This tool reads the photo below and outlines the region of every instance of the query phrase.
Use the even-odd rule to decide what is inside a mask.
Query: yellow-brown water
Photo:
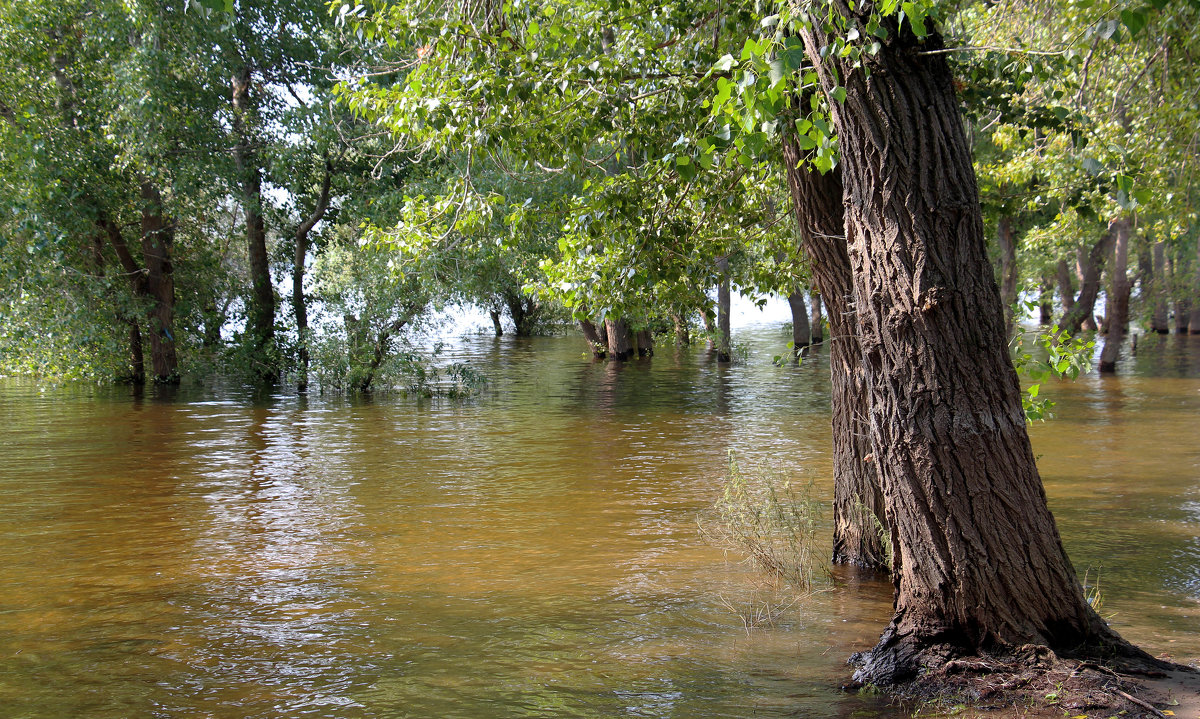
[[[763,602],[757,575],[699,538],[696,516],[712,503],[729,449],[748,461],[782,462],[829,492],[828,368],[819,354],[798,369],[769,365],[787,338],[773,328],[749,334],[753,355],[739,367],[717,367],[699,350],[619,367],[588,363],[574,337],[524,341],[471,339],[454,349],[492,377],[491,389],[470,402],[258,396],[223,387],[136,396],[129,388],[43,388],[23,382],[0,383],[0,717],[710,717],[875,715],[893,712],[874,700],[838,694],[848,654],[872,645],[888,616],[888,584],[854,581],[792,605],[773,626],[747,631],[735,609]],[[1033,429],[1050,500],[1076,567],[1100,579],[1104,612],[1128,637],[1183,661],[1200,659],[1200,341],[1144,341],[1126,376],[1053,387],[1059,418]]]

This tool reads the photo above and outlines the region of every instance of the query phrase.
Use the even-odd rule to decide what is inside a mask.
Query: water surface
[[[770,366],[788,338],[778,328],[745,332],[752,354],[740,366],[718,366],[702,351],[663,350],[651,361],[618,366],[588,362],[579,338],[514,339],[468,338],[451,349],[493,378],[484,395],[466,402],[278,395],[262,396],[228,387],[135,393],[128,388],[46,387],[11,380],[0,388],[0,717],[721,717],[889,715],[877,701],[838,693],[847,654],[873,645],[891,607],[888,583],[838,575],[837,588],[795,603],[771,626],[748,631],[738,611],[777,600],[758,575],[700,538],[696,519],[713,501],[730,450],[746,463],[771,462],[829,493],[828,368],[820,352],[798,369]],[[1200,659],[1200,341],[1171,337],[1143,342],[1122,378],[1090,378],[1047,389],[1059,403],[1058,419],[1033,429],[1050,500],[1075,564],[1102,585],[1103,613],[1128,637],[1183,661]]]

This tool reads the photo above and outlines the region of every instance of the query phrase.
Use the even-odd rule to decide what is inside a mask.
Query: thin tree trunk
[[[1152,250],[1152,265],[1153,279],[1151,285],[1151,291],[1154,301],[1154,307],[1151,322],[1151,330],[1159,334],[1169,334],[1170,330],[1168,298],[1168,277],[1166,267],[1165,243],[1161,241],[1154,243]]]
[[[1002,216],[998,224],[998,242],[1000,250],[1001,266],[1000,274],[1001,280],[1000,287],[1001,299],[1004,304],[1005,326],[1006,336],[1011,337],[1015,331],[1016,321],[1015,310],[1017,299],[1016,239],[1012,224],[1012,219],[1008,216]]]
[[[303,288],[306,256],[310,245],[310,233],[325,215],[329,205],[332,174],[332,165],[327,157],[324,163],[324,172],[321,188],[314,211],[296,228],[294,235],[294,251],[292,273],[292,302],[297,331],[299,365],[297,375],[297,388],[301,391],[307,390],[308,384],[308,374],[310,361],[307,304]]]
[[[1196,277],[1194,281],[1192,296],[1185,300],[1186,304],[1190,309],[1188,316],[1188,323],[1190,335],[1200,334],[1200,234],[1197,239]]]
[[[1039,288],[1039,325],[1044,326],[1052,325],[1053,319],[1053,282],[1047,275],[1043,280]]]
[[[830,335],[831,417],[833,442],[834,511],[833,562],[883,570],[892,562],[880,530],[885,524],[882,493],[872,453],[868,428],[869,400],[859,343],[850,261],[844,236],[843,195],[840,169],[822,175],[801,162],[805,158],[794,136],[785,132],[782,146],[788,186],[804,252],[809,257],[819,294],[814,293],[814,311],[818,310],[823,297],[828,309]],[[819,327],[819,318],[812,326]]]
[[[803,349],[809,345],[812,341],[808,310],[804,301],[804,291],[798,288],[788,296],[792,319],[792,361],[798,363]]]
[[[625,361],[631,358],[634,350],[632,334],[628,325],[624,320],[605,319],[605,326],[607,331],[608,353],[609,358],[618,361]]]
[[[1115,235],[1114,262],[1110,272],[1111,282],[1109,293],[1112,308],[1111,316],[1107,318],[1108,330],[1104,346],[1101,353],[1099,368],[1101,373],[1114,373],[1121,346],[1124,341],[1127,331],[1131,287],[1127,273],[1128,252],[1131,230],[1131,221],[1129,217],[1123,216],[1113,222],[1111,226]]]
[[[933,32],[921,42],[891,18],[879,53],[862,57],[871,75],[840,61],[836,78],[819,51],[830,39],[805,29],[807,51],[827,93],[842,85],[846,101],[830,105],[842,155],[846,216],[862,354],[870,394],[872,447],[881,480],[894,550],[895,613],[876,648],[859,657],[858,681],[886,684],[905,680],[956,655],[973,655],[985,649],[1040,644],[1059,651],[1133,650],[1088,606],[1048,508],[1026,429],[1017,377],[1008,354],[1002,301],[987,254],[972,157],[940,36]],[[849,17],[853,12],[839,0],[833,6]]]
[[[146,268],[144,290],[153,303],[149,316],[151,364],[155,383],[179,383],[173,321],[175,300],[173,269],[171,260],[174,232],[169,222],[164,218],[162,200],[157,188],[148,180],[143,180],[140,188],[141,202],[141,236],[142,252]]]
[[[1105,259],[1109,254],[1115,240],[1113,229],[1111,225],[1096,243],[1086,253],[1081,247],[1077,252],[1077,272],[1080,279],[1078,295],[1072,308],[1064,314],[1058,326],[1073,335],[1078,334],[1083,329],[1095,329],[1094,316],[1095,302],[1099,294],[1101,273]]]
[[[1075,291],[1073,285],[1073,277],[1069,265],[1065,259],[1059,259],[1057,263],[1056,269],[1058,289],[1062,304],[1064,316],[1069,316],[1075,305]]]
[[[682,347],[690,344],[690,334],[687,322],[683,315],[679,313],[672,313],[671,316],[674,328],[675,343],[677,347]]]
[[[811,303],[810,326],[811,340],[813,344],[818,344],[824,342],[824,324],[822,310],[823,301],[820,292],[815,291],[810,294]]]
[[[717,262],[720,278],[718,287],[717,320],[718,339],[717,344],[717,362],[730,362],[732,358],[731,330],[730,323],[731,293],[728,257],[722,257]]]
[[[250,67],[245,64],[232,78],[232,123],[236,142],[232,153],[241,186],[245,218],[248,261],[251,284],[246,330],[253,347],[254,372],[262,382],[270,384],[276,381],[279,369],[274,354],[275,297],[270,272],[266,241],[265,221],[263,215],[262,172],[255,152],[248,123],[251,108],[250,94],[252,79]]]
[[[130,379],[131,383],[139,385],[144,384],[146,379],[142,340],[138,322],[134,319],[126,319],[129,329],[129,337],[131,368],[132,369]]]
[[[501,319],[501,312],[497,309],[489,309],[489,316],[493,324],[494,334],[497,338],[503,336],[503,327]],[[593,325],[592,330],[593,334],[596,332]],[[585,329],[585,335],[587,334]]]

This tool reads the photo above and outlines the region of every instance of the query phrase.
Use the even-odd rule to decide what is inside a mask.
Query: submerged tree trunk
[[[142,339],[138,322],[134,319],[127,319],[130,352],[131,372],[129,379],[131,383],[140,385],[145,383],[145,369]]]
[[[636,332],[637,352],[639,357],[651,357],[654,352],[653,333],[648,329],[643,329]]]
[[[1016,261],[1016,240],[1011,217],[1006,215],[1000,218],[998,225],[998,240],[1001,261],[1000,276],[1001,280],[1000,285],[1001,299],[1004,306],[1005,326],[1006,336],[1011,337],[1015,331],[1016,323],[1017,281],[1018,277]]]
[[[596,325],[589,319],[580,320],[580,327],[595,359],[602,359],[606,356],[607,348],[607,337],[602,337]]]
[[[504,334],[500,310],[494,308],[489,310],[489,316],[492,322],[494,330],[494,335],[501,338]],[[595,332],[593,325],[592,331]]]
[[[1190,334],[1200,334],[1200,235],[1197,239],[1196,276],[1193,282],[1193,290],[1190,297],[1186,299],[1186,303],[1190,310],[1188,314],[1188,324]]]
[[[1151,330],[1159,334],[1170,334],[1168,295],[1168,279],[1166,263],[1165,243],[1161,241],[1154,243],[1152,250],[1152,267],[1153,279],[1151,285],[1151,293],[1154,300],[1154,304],[1151,322]]]
[[[279,370],[274,348],[275,299],[271,278],[266,243],[265,221],[263,215],[262,172],[251,136],[248,117],[252,111],[250,95],[252,79],[250,67],[246,64],[232,77],[232,122],[235,139],[233,157],[242,191],[251,293],[248,301],[246,333],[251,344],[254,373],[263,383],[272,384],[277,380]]]
[[[328,210],[332,175],[332,164],[326,158],[321,188],[314,210],[296,229],[294,235],[294,251],[292,273],[292,302],[297,332],[299,366],[297,370],[297,387],[301,392],[308,388],[308,374],[310,361],[307,304],[303,288],[306,258],[310,243],[310,233]]]
[[[535,298],[527,296],[519,292],[506,292],[503,297],[510,316],[514,324],[514,335],[520,337],[530,337],[536,327],[538,318],[541,311],[541,307]]]
[[[1114,242],[1113,228],[1110,226],[1096,243],[1086,253],[1082,247],[1077,252],[1077,271],[1079,279],[1079,293],[1071,309],[1065,313],[1059,324],[1061,328],[1073,335],[1078,334],[1083,329],[1096,330],[1094,319],[1095,302],[1099,294],[1101,273],[1105,259],[1108,255]]]
[[[690,334],[687,322],[684,316],[678,313],[671,313],[671,319],[673,324],[675,341],[676,346],[681,347],[686,346],[690,344]]]
[[[1102,374],[1115,372],[1117,359],[1127,331],[1131,287],[1127,272],[1128,252],[1131,230],[1131,221],[1129,217],[1123,216],[1111,223],[1110,228],[1115,234],[1114,261],[1111,270],[1111,282],[1108,294],[1111,304],[1111,314],[1106,319],[1108,330],[1106,340],[1100,356],[1099,370]]]
[[[1062,304],[1064,316],[1069,316],[1074,308],[1075,302],[1075,293],[1073,285],[1073,277],[1069,265],[1065,259],[1059,259],[1056,266],[1056,270],[1058,290]]]
[[[818,344],[824,342],[824,324],[822,310],[822,297],[819,291],[815,291],[810,294],[811,304],[810,326],[811,340],[812,344]]]
[[[792,320],[792,362],[799,362],[802,349],[808,346],[812,342],[808,310],[804,301],[804,290],[798,289],[791,293],[788,297]]]
[[[1018,380],[1007,351],[1003,306],[987,253],[972,158],[940,37],[933,32],[922,42],[893,18],[878,55],[862,55],[871,75],[842,63],[835,78],[818,51],[830,41],[807,30],[806,47],[828,93],[842,83],[846,101],[830,104],[842,154],[846,215],[863,365],[867,368],[874,459],[879,469],[894,550],[895,613],[876,648],[859,657],[858,681],[886,684],[904,680],[956,656],[1035,643],[1071,653],[1134,651],[1088,605],[1050,514],[1026,430]],[[844,16],[853,11],[835,0]]]
[[[151,363],[155,383],[179,383],[173,319],[175,303],[173,268],[171,258],[174,236],[174,230],[164,216],[162,199],[156,187],[148,180],[143,180],[140,189],[142,203],[141,226],[142,255],[146,266],[144,290],[153,303],[149,316]]]
[[[829,353],[831,384],[831,420],[833,436],[834,516],[833,562],[880,570],[887,569],[892,561],[882,530],[885,526],[881,486],[873,460],[868,428],[869,400],[859,344],[857,321],[854,312],[853,285],[843,223],[843,190],[839,169],[823,175],[800,163],[805,158],[793,134],[784,133],[782,150],[786,165],[786,177],[804,252],[810,259],[819,295],[814,293],[814,309],[823,297],[828,308],[830,334]]]
[[[631,358],[634,350],[632,334],[628,325],[624,320],[619,319],[615,320],[606,318],[605,323],[607,333],[608,355],[611,360],[625,361]]]
[[[1053,280],[1048,276],[1044,276],[1039,288],[1039,325],[1044,326],[1048,326],[1052,324],[1053,320]]]
[[[730,317],[731,305],[731,290],[730,277],[727,257],[722,257],[717,262],[720,278],[718,287],[717,326],[718,337],[717,342],[717,362],[730,362],[732,358],[732,351]]]

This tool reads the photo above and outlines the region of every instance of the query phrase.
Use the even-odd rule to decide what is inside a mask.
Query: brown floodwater
[[[618,366],[589,362],[578,338],[467,338],[449,348],[492,378],[484,394],[468,401],[261,395],[231,387],[188,387],[174,391],[0,383],[0,717],[648,717],[891,716],[897,712],[875,699],[838,693],[848,654],[871,646],[889,615],[889,584],[838,574],[831,589],[792,603],[769,626],[747,629],[742,615],[786,601],[750,569],[701,538],[696,520],[715,499],[730,450],[745,463],[770,463],[830,493],[827,365],[819,352],[798,369],[770,365],[788,338],[776,327],[742,332],[751,354],[740,366],[715,366],[703,351],[663,351],[651,361]],[[1058,419],[1032,429],[1050,501],[1079,572],[1100,583],[1103,613],[1128,637],[1182,661],[1200,660],[1200,338],[1145,338],[1121,378],[1088,377],[1046,390],[1058,403]]]

